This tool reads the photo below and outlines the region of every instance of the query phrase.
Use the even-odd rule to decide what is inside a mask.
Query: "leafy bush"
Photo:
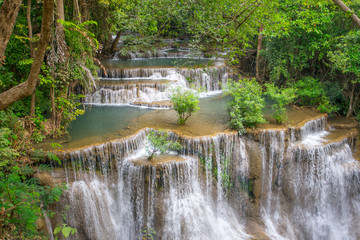
[[[39,234],[36,228],[36,221],[43,216],[44,212],[48,207],[52,203],[59,200],[63,190],[63,187],[54,187],[40,185],[35,177],[33,177],[33,170],[29,167],[19,165],[16,161],[7,159],[0,159],[0,209],[2,209],[0,213],[0,222],[1,234],[6,236],[7,239],[13,239],[20,235],[26,239],[34,239],[34,236],[38,236]]]
[[[38,154],[39,158],[36,157],[36,151],[32,151],[31,141],[33,141],[33,137],[31,131],[27,131],[27,135],[24,126],[29,122],[21,120],[10,112],[0,111],[0,207],[0,235],[7,239],[17,239],[20,235],[22,239],[34,239],[39,236],[36,224],[37,220],[43,216],[44,213],[52,202],[58,201],[64,188],[59,186],[53,187],[47,186],[39,183],[38,179],[34,177],[34,170],[29,165],[45,158],[45,154]],[[38,127],[34,122],[32,127]]]
[[[321,112],[326,112],[330,113],[331,112],[336,111],[336,108],[330,104],[329,98],[327,97],[325,88],[317,79],[310,77],[306,77],[301,80],[297,82],[296,82],[295,86],[297,89],[298,98],[298,102],[300,105],[309,106],[314,106],[318,108]]]
[[[241,133],[245,133],[245,127],[255,127],[257,124],[266,122],[263,116],[264,102],[262,95],[262,89],[260,85],[253,79],[241,79],[237,82],[229,82],[227,88],[225,89],[225,93],[231,96],[231,100],[228,105],[228,109],[230,116],[230,126],[235,129],[236,129]]]
[[[267,88],[266,96],[267,94],[274,102],[274,104],[272,104],[272,108],[274,111],[273,116],[278,123],[281,124],[287,121],[287,117],[286,110],[285,106],[291,103],[296,97],[296,89],[294,88],[283,88],[281,89],[271,83],[264,84]]]
[[[199,101],[199,93],[191,89],[186,89],[181,87],[177,87],[173,92],[171,97],[171,101],[173,105],[174,110],[178,113],[178,125],[184,125],[186,121],[191,115],[194,111],[195,112],[199,109],[198,105]]]
[[[147,136],[147,139],[150,144],[146,149],[149,155],[148,160],[152,160],[156,152],[160,152],[160,154],[162,154],[169,150],[180,150],[182,147],[180,143],[169,140],[169,133],[163,130],[155,131],[157,130],[151,130]]]

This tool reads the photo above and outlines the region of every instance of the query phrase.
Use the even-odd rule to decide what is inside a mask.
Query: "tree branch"
[[[50,40],[51,28],[53,20],[53,16],[54,0],[44,0],[43,11],[43,16],[41,28],[41,35],[39,43],[38,48],[35,55],[34,61],[31,67],[30,73],[26,82],[20,84],[0,94],[0,110],[3,110],[13,103],[19,100],[29,96],[35,91],[36,85],[38,81],[38,77],[40,70],[44,57],[49,40]]]
[[[359,17],[355,14],[354,14],[352,10],[348,7],[340,0],[333,0],[334,3],[346,14],[352,13],[351,14],[351,16],[350,16],[352,20],[359,29],[360,27],[360,21]]]

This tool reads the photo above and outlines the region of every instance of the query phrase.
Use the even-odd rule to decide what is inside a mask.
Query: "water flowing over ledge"
[[[252,236],[267,239],[340,239],[345,234],[348,239],[358,239],[360,235],[357,225],[360,214],[360,167],[359,162],[353,159],[351,150],[356,144],[357,131],[353,129],[341,130],[328,130],[326,116],[320,115],[311,120],[299,123],[295,126],[276,129],[262,129],[252,130],[241,137],[234,131],[205,136],[191,137],[175,131],[170,132],[170,139],[181,142],[183,149],[176,155],[165,155],[150,164],[146,159],[146,135],[150,129],[143,129],[126,138],[60,153],[64,163],[63,170],[70,189],[62,201],[73,208],[68,223],[78,228],[77,239],[134,239],[140,238],[140,230],[144,228],[156,230],[156,238],[164,239],[248,239]]]
[[[197,88],[199,88],[206,92],[214,92],[222,90],[223,86],[226,86],[229,77],[226,66],[213,66],[205,68],[150,68],[107,68],[107,76],[101,69],[99,73],[101,80],[97,90],[91,94],[87,94],[85,100],[85,104],[100,104],[113,105],[130,104],[136,102],[150,102],[169,100],[171,92],[176,86],[188,87],[192,85]],[[121,81],[121,85],[116,83]],[[103,83],[105,80],[106,84]]]

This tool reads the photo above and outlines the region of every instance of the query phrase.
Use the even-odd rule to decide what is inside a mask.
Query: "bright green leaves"
[[[33,168],[23,162],[30,164],[35,162],[44,160],[46,154],[39,151],[31,151],[30,146],[28,146],[31,136],[25,136],[25,132],[24,128],[19,128],[16,124],[22,125],[19,119],[8,115],[1,111],[0,114],[0,203],[0,225],[3,234],[5,231],[9,239],[17,239],[20,234],[25,239],[35,239],[35,236],[40,236],[36,228],[36,223],[39,218],[43,217],[44,211],[51,204],[59,200],[64,188],[56,186],[54,187],[39,183],[39,179],[35,178]],[[15,158],[22,157],[21,163]],[[52,158],[56,160],[57,157],[53,155]]]
[[[2,173],[0,176],[0,209],[2,209],[1,218],[2,219],[1,226],[2,230],[12,229],[10,233],[15,236],[20,234],[27,239],[31,239],[39,234],[36,229],[36,221],[42,217],[43,211],[49,204],[59,200],[59,198],[62,193],[62,188],[57,187],[53,188],[46,186],[41,186],[37,184],[34,178],[28,178],[33,174],[29,168],[19,166],[14,163],[2,165],[1,169]]]
[[[47,152],[46,154],[49,159],[55,162],[60,165],[61,165],[61,161],[57,156],[57,155],[51,152]]]
[[[353,81],[360,82],[360,53],[359,49],[360,41],[360,33],[359,29],[354,31],[350,31],[348,34],[341,38],[339,40],[334,51],[329,51],[328,55],[335,68],[339,70],[345,74],[353,74]]]
[[[60,226],[57,226],[54,230],[55,239],[58,239],[57,235],[60,233],[66,238],[67,238],[71,235],[70,234],[73,236],[76,232],[77,234],[77,229],[67,226],[67,224],[64,224]]]
[[[296,89],[294,88],[279,88],[273,84],[267,83],[269,84],[265,84],[265,85],[267,89],[266,94],[270,99],[274,101],[274,104],[272,104],[272,108],[274,111],[273,116],[276,121],[280,124],[281,124],[287,121],[287,115],[285,106],[291,103],[296,97]]]
[[[195,112],[199,109],[198,105],[199,101],[199,93],[191,89],[181,88],[183,87],[177,87],[177,88],[173,90],[172,94],[170,99],[173,105],[174,110],[178,113],[178,125],[184,125],[186,121],[191,115],[191,114]]]
[[[242,134],[246,132],[245,127],[255,127],[257,124],[266,122],[263,115],[264,103],[264,99],[262,96],[262,89],[260,85],[253,79],[240,79],[239,82],[229,82],[227,87],[225,91],[227,95],[231,95],[231,99],[228,105],[228,109],[230,116],[230,126],[235,129],[236,129]]]
[[[86,52],[92,52],[97,50],[99,46],[98,42],[95,38],[94,34],[86,29],[85,27],[91,25],[96,25],[98,24],[94,21],[87,21],[83,23],[78,25],[70,21],[58,20],[64,27],[66,37],[66,41],[72,53],[80,54]]]
[[[264,35],[267,42],[265,49],[264,54],[267,59],[270,71],[270,75],[272,82],[280,83],[284,80],[289,80],[297,77],[304,70],[311,67],[315,67],[315,63],[320,60],[325,56],[334,32],[335,24],[332,22],[337,12],[329,10],[331,5],[325,1],[298,0],[294,1],[288,0],[278,2],[274,2],[278,10],[274,16],[274,23],[265,27]]]
[[[0,128],[0,161],[5,161],[14,159],[17,155],[18,156],[17,152],[12,149],[11,146],[12,144],[10,140],[12,137],[12,131],[8,128]]]
[[[149,155],[148,160],[152,160],[157,151],[161,153],[159,154],[164,154],[166,151],[171,150],[181,150],[182,146],[179,142],[175,142],[169,139],[169,135],[167,131],[161,130],[155,131],[157,130],[151,130],[148,134],[147,136],[147,140],[149,144],[148,146],[147,144],[146,150]]]

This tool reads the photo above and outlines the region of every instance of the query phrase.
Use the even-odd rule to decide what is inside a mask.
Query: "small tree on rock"
[[[198,105],[199,101],[199,93],[194,90],[190,89],[183,88],[179,86],[173,92],[171,97],[171,101],[173,105],[174,110],[178,113],[179,118],[178,119],[178,125],[184,125],[186,121],[191,115],[192,113],[197,111],[199,109]]]
[[[150,144],[150,146],[146,146],[146,150],[149,155],[148,160],[151,161],[157,152],[161,152],[159,153],[162,154],[169,150],[180,150],[182,147],[180,143],[169,140],[169,135],[167,131],[161,130],[155,131],[157,130],[151,130],[147,136],[147,140]]]

